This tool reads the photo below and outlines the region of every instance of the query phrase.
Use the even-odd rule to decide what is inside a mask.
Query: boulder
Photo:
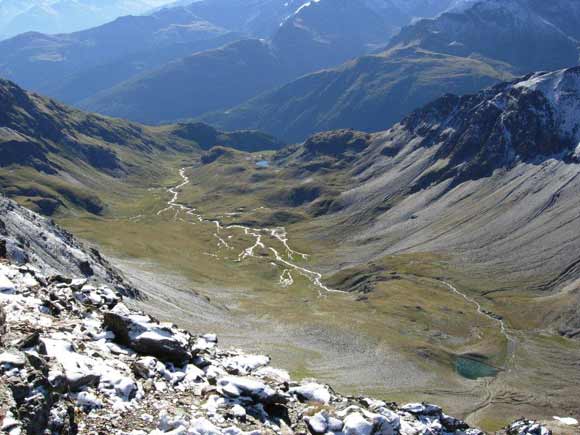
[[[230,373],[238,375],[248,375],[258,369],[266,366],[270,363],[270,359],[268,356],[258,355],[239,355],[227,358],[223,362],[224,368]]]
[[[397,435],[401,426],[399,416],[393,412],[389,412],[387,415],[375,414],[362,410],[348,414],[344,421],[344,426],[342,432],[346,435]],[[431,432],[423,432],[427,433]]]
[[[123,313],[123,310],[117,310],[104,313],[104,325],[115,334],[115,340],[119,343],[129,347],[138,353],[144,355],[154,356],[158,358],[162,361],[170,362],[181,365],[190,361],[192,357],[188,335],[168,326],[163,326],[149,317],[144,315]]]
[[[39,346],[40,353],[53,359],[60,367],[52,365],[51,370],[51,374],[48,380],[55,389],[65,381],[66,387],[72,391],[78,391],[88,386],[95,386],[99,384],[100,380],[100,374],[98,370],[98,362],[87,356],[76,353],[71,342],[64,340],[41,338]],[[62,367],[62,372],[59,368]]]
[[[0,367],[4,366],[5,367],[11,367],[9,368],[15,367],[20,368],[25,366],[27,362],[26,356],[23,352],[13,349],[9,349],[3,352],[0,352]]]
[[[324,434],[328,432],[337,433],[342,432],[344,426],[342,421],[337,418],[330,415],[328,411],[322,411],[312,416],[307,416],[303,418],[309,430],[313,435]]]
[[[249,398],[256,402],[269,405],[286,403],[288,398],[282,393],[276,391],[272,388],[261,381],[257,379],[249,377],[227,376],[218,380],[217,385],[218,392],[223,396],[231,398]]]
[[[401,407],[401,410],[408,412],[415,415],[439,415],[442,413],[442,409],[439,406],[430,404],[422,403],[411,403],[405,405]]]
[[[539,423],[531,420],[522,419],[513,423],[506,429],[507,435],[552,435],[552,431],[543,426]]]
[[[313,402],[321,404],[328,404],[331,400],[331,395],[327,387],[316,383],[307,383],[297,387],[292,388],[288,391],[292,394],[296,395],[301,401],[308,402]]]
[[[374,426],[372,422],[367,420],[361,413],[353,413],[348,415],[344,422],[343,433],[346,435],[372,435]]]

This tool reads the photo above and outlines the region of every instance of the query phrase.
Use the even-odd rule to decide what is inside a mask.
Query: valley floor
[[[314,377],[337,387],[342,393],[371,395],[392,401],[421,400],[439,403],[451,412],[487,430],[497,430],[521,415],[530,415],[550,421],[554,415],[579,417],[580,400],[576,393],[580,387],[580,344],[538,331],[511,330],[509,318],[503,323],[478,305],[477,297],[445,285],[438,277],[452,275],[447,260],[430,254],[392,257],[376,263],[369,279],[365,270],[351,269],[341,276],[337,246],[311,238],[312,229],[299,223],[289,224],[287,241],[284,230],[265,230],[264,216],[272,216],[256,198],[237,194],[235,186],[224,189],[209,189],[203,169],[189,169],[160,186],[144,186],[138,195],[114,207],[106,218],[63,218],[60,222],[81,237],[98,244],[148,297],[137,305],[164,320],[171,320],[194,332],[211,330],[220,336],[224,344],[270,354],[277,365],[289,369],[295,377]],[[351,293],[331,291],[345,280],[374,280],[372,293]],[[459,376],[458,363],[467,363],[473,376]],[[480,372],[481,367],[493,369],[494,376]]]

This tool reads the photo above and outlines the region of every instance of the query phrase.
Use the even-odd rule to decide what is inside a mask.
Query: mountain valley
[[[0,43],[0,432],[15,435],[101,434],[132,435],[569,435],[578,433],[580,374],[580,6],[573,0],[422,0],[136,0],[131,8],[147,3],[152,9],[70,33],[23,33]],[[0,0],[0,30],[3,14],[10,3]]]
[[[171,289],[186,284],[242,322],[236,332],[213,325],[226,342],[268,352],[299,376],[315,376],[354,393],[370,393],[405,400],[411,397],[436,400],[474,424],[495,431],[519,413],[549,416],[562,411],[574,416],[573,392],[577,387],[575,356],[580,350],[576,337],[578,326],[575,256],[574,201],[576,165],[578,69],[531,75],[466,97],[447,96],[410,115],[389,131],[373,134],[345,130],[314,135],[302,145],[252,154],[219,146],[203,150],[190,144],[191,151],[164,162],[165,172],[122,199],[105,195],[108,205],[104,215],[61,213],[57,220],[80,236],[98,244],[132,277],[166,275]],[[189,316],[184,298],[178,313],[173,309],[160,310],[160,318],[178,318],[195,329],[197,320]],[[261,345],[247,343],[258,327]],[[271,327],[263,331],[257,324],[267,319]],[[344,347],[357,357],[339,357]],[[510,247],[520,244],[527,255]],[[375,385],[378,371],[382,386]]]

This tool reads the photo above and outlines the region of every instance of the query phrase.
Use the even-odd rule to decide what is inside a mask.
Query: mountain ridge
[[[469,2],[460,9],[452,9],[434,18],[423,19],[403,28],[400,33],[392,38],[384,52],[369,59],[364,69],[360,65],[366,58],[326,71],[308,75],[225,111],[206,115],[202,118],[223,128],[251,126],[298,142],[316,131],[340,128],[353,128],[368,131],[381,131],[390,126],[415,109],[446,92],[465,94],[477,91],[483,87],[534,71],[559,69],[579,64],[580,51],[573,24],[580,16],[577,4],[572,5],[566,0],[558,0],[550,7],[531,0],[515,0],[508,2],[491,0],[483,2]],[[398,68],[400,73],[393,76],[392,71]]]
[[[148,123],[169,122],[182,119],[190,119],[203,113],[234,105],[304,74],[339,63],[370,50],[372,45],[386,42],[390,36],[387,26],[382,19],[363,4],[361,0],[322,0],[301,9],[286,19],[269,39],[249,39],[238,41],[215,50],[197,53],[127,82],[122,83],[83,102],[81,108]],[[155,114],[145,109],[153,106],[155,98],[172,98],[174,102],[171,113]],[[352,25],[353,20],[365,25],[362,30]],[[174,89],[175,77],[180,77],[179,87]],[[182,92],[189,94],[187,99],[179,98]],[[240,84],[237,80],[238,76],[245,78]],[[189,83],[184,89],[182,83]]]

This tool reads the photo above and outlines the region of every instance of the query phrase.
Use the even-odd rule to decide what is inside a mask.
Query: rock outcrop
[[[0,266],[0,327],[6,327],[0,351],[0,426],[3,432],[11,434],[98,434],[102,433],[136,435],[236,435],[281,434],[408,435],[431,434],[480,435],[484,433],[449,415],[436,405],[416,403],[403,406],[363,397],[348,397],[337,394],[329,387],[313,381],[293,382],[285,371],[270,367],[268,357],[218,348],[216,336],[211,334],[195,336],[170,324],[161,324],[147,314],[130,310],[123,302],[122,296],[108,287],[88,284],[86,278],[70,279],[44,274],[29,265],[20,265],[3,262]],[[507,434],[551,434],[534,421],[521,420],[505,430]]]
[[[15,264],[23,265],[28,264],[47,275],[52,275],[55,280],[71,283],[71,280],[58,275],[80,276],[94,282],[105,283],[124,294],[138,297],[138,292],[128,283],[124,279],[118,271],[95,249],[88,248],[78,241],[73,235],[59,227],[54,222],[35,213],[0,195],[0,259],[6,259]]]

